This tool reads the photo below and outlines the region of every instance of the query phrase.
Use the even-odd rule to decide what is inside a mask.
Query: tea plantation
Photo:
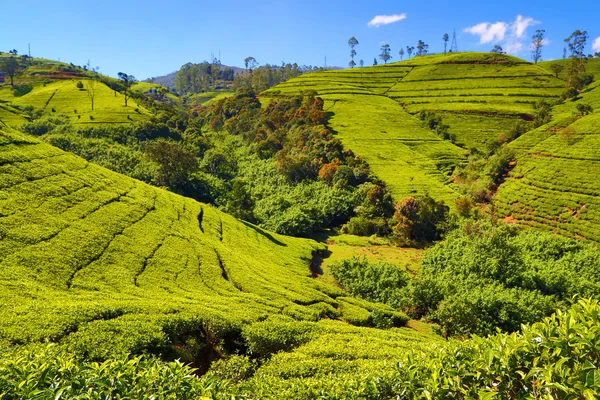
[[[504,184],[500,186],[496,200],[500,216],[522,224],[544,230],[552,231],[566,236],[584,238],[596,241],[600,240],[598,225],[600,218],[600,188],[597,177],[600,172],[600,161],[597,150],[600,134],[600,115],[596,112],[583,116],[577,110],[577,105],[586,104],[597,110],[600,106],[600,86],[595,82],[573,101],[569,100],[553,108],[553,121],[524,135],[510,144],[519,156],[515,167]],[[590,60],[589,65],[600,65],[596,60]]]
[[[427,194],[452,204],[458,195],[456,188],[449,179],[449,174],[466,156],[466,151],[457,146],[483,148],[487,142],[496,138],[519,121],[527,122],[532,119],[534,102],[543,99],[558,99],[564,88],[564,82],[545,69],[510,56],[485,53],[462,53],[451,55],[437,55],[417,57],[399,63],[347,70],[308,73],[265,91],[264,96],[284,96],[303,92],[316,91],[325,101],[325,108],[330,114],[329,124],[338,134],[343,143],[368,161],[374,171],[391,189],[396,198]],[[444,140],[426,127],[415,115],[424,110],[441,116],[456,144]]]
[[[154,354],[168,360],[177,358],[206,370],[210,361],[232,354],[243,353],[263,357],[332,335],[328,345],[342,353],[350,351],[349,342],[357,349],[371,333],[390,348],[377,354],[365,350],[364,356],[352,355],[354,359],[367,359],[366,365],[386,364],[393,348],[397,357],[407,349],[420,345],[428,337],[408,328],[380,331],[369,326],[389,327],[405,325],[409,318],[387,306],[352,298],[338,287],[312,278],[311,267],[324,247],[311,240],[284,237],[237,220],[206,205],[119,175],[14,131],[2,130],[0,137],[0,343],[4,348],[47,342],[57,343],[83,361],[100,361],[122,357],[128,354]],[[318,355],[330,359],[329,351]],[[352,362],[345,367],[355,372]]]

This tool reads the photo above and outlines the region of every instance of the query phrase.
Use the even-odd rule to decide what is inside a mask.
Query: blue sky
[[[349,60],[348,38],[355,36],[359,41],[357,61],[363,59],[366,65],[372,65],[382,43],[390,43],[394,62],[399,59],[399,47],[414,46],[420,38],[430,45],[430,52],[443,51],[442,35],[456,29],[459,50],[488,51],[497,43],[513,54],[530,60],[529,42],[535,29],[545,29],[548,43],[543,52],[543,59],[562,58],[563,41],[574,29],[587,30],[591,38],[586,51],[591,53],[594,40],[600,52],[600,2],[588,0],[574,2],[540,1],[415,1],[373,0],[369,1],[307,0],[204,1],[200,0],[142,1],[43,1],[35,0],[24,3],[17,1],[2,2],[2,18],[0,22],[0,50],[5,51],[15,48],[21,53],[27,53],[27,44],[31,43],[32,55],[84,65],[90,60],[92,67],[99,66],[102,73],[114,76],[120,71],[132,74],[141,79],[165,74],[176,70],[186,62],[200,62],[220,53],[222,64],[242,66],[244,57],[254,56],[260,64],[268,63],[295,62],[302,65],[323,65],[327,56],[327,65],[346,66]],[[382,22],[398,21],[377,26],[367,24],[379,15]]]

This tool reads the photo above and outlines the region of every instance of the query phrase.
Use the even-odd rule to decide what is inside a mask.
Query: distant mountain
[[[176,71],[163,76],[154,77],[146,80],[147,82],[159,84],[163,86],[167,87],[171,90],[174,90],[175,86],[175,80],[177,72]],[[222,68],[229,68],[233,69],[236,76],[241,73],[245,72],[245,69],[239,67],[222,65]]]

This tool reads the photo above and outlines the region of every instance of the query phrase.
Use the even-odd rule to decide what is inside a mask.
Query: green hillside
[[[388,184],[396,198],[427,193],[452,205],[458,194],[449,177],[450,172],[467,156],[464,150],[441,138],[425,127],[416,115],[423,110],[433,112],[441,116],[456,144],[463,147],[483,147],[514,126],[515,122],[532,120],[534,102],[542,99],[551,100],[557,99],[564,89],[564,82],[545,69],[513,57],[486,53],[461,53],[416,57],[399,63],[347,70],[308,73],[265,91],[264,96],[286,96],[314,90],[325,100],[325,108],[329,113],[329,124],[338,134],[343,143],[368,161],[376,174]]]
[[[349,297],[338,287],[313,279],[311,271],[323,246],[309,240],[280,236],[235,219],[208,206],[117,174],[18,133],[3,131],[0,135],[0,288],[0,343],[22,344],[48,341],[57,342],[89,359],[100,360],[126,353],[152,353],[170,357],[181,357],[200,366],[216,357],[239,351],[243,326],[275,318],[275,323],[307,335],[306,331],[345,335],[335,340],[357,340],[370,331],[348,325],[371,326],[384,317],[400,325],[406,323],[405,316],[384,305],[371,303]],[[405,328],[383,334],[373,329],[373,335],[383,335],[397,355],[426,336]],[[266,355],[272,351],[266,344],[253,351]],[[385,363],[383,354],[373,359],[372,363]],[[268,323],[262,322],[256,329],[271,329]]]
[[[92,111],[91,101],[88,97],[87,90],[76,88],[77,81],[71,80],[53,82],[48,84],[34,86],[29,93],[16,97],[11,87],[7,85],[0,88],[0,99],[13,106],[31,106],[44,110],[68,115],[73,123],[79,124],[102,123],[128,123],[147,119],[150,114],[132,99],[126,108],[122,94],[114,91],[101,82],[97,82],[95,88],[94,110]],[[87,81],[83,78],[82,82]]]
[[[25,116],[24,108],[32,107],[36,110],[67,115],[72,122],[79,125],[100,124],[123,124],[146,120],[152,115],[137,99],[129,99],[126,107],[122,91],[112,90],[107,84],[114,85],[118,81],[89,71],[81,67],[56,61],[38,58],[16,57],[19,67],[14,79],[14,89],[9,83],[8,78],[0,88],[0,121],[9,126],[18,127],[31,118]],[[139,83],[131,89],[133,93],[141,93],[149,88],[147,83]],[[96,83],[92,88],[87,86],[93,76]],[[94,93],[94,110],[92,110],[92,102],[88,93]],[[4,53],[1,57],[9,57]],[[173,95],[167,94],[169,98]]]
[[[516,166],[500,189],[496,199],[500,215],[510,221],[515,221],[525,225],[574,237],[585,238],[596,241],[600,240],[598,225],[600,221],[600,186],[597,178],[600,173],[600,158],[597,151],[600,138],[600,115],[597,111],[600,107],[600,83],[595,82],[573,101],[569,100],[554,107],[552,122],[528,133],[510,144],[519,155]],[[580,116],[576,108],[578,104],[589,104],[595,111],[587,116]],[[590,60],[589,65],[600,66],[600,60]]]

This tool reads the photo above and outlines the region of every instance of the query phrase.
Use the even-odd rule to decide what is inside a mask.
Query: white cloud
[[[503,50],[507,53],[514,54],[515,54],[519,53],[524,47],[524,43],[517,41],[509,41],[504,44]]]
[[[597,37],[593,42],[592,46],[592,50],[598,52],[600,52],[600,37]]]
[[[521,15],[518,15],[515,21],[511,25],[511,30],[514,36],[518,38],[522,38],[526,32],[528,27],[536,25],[540,23],[532,18],[525,18]]]
[[[483,22],[463,30],[466,32],[478,36],[479,36],[479,44],[496,43],[502,42],[503,50],[508,53],[517,54],[526,48],[525,44],[521,39],[525,38],[529,27],[540,24],[540,22],[530,17],[525,17],[518,14],[514,21],[509,23],[500,21],[495,23]],[[544,40],[545,45],[549,44],[549,40]]]
[[[492,24],[485,22],[465,29],[465,32],[480,36],[480,43],[482,44],[501,41],[504,39],[508,26],[505,22],[499,22]]]
[[[375,16],[372,20],[368,22],[368,26],[371,27],[378,27],[382,25],[386,25],[397,22],[403,20],[407,18],[407,15],[404,13],[400,14],[388,15],[379,15]]]

